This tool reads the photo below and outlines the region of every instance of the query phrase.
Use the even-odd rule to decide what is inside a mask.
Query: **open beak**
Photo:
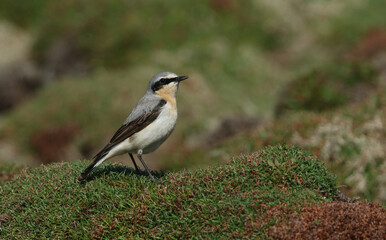
[[[176,79],[177,82],[181,82],[182,81],[188,79],[188,76],[178,76]]]

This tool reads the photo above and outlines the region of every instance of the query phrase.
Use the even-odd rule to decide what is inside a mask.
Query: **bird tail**
[[[94,157],[94,161],[79,175],[78,180],[80,181],[84,180],[87,176],[92,170],[103,162],[106,158],[107,153],[102,155],[99,154]]]

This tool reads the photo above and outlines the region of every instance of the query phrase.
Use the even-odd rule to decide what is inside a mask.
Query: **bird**
[[[150,80],[146,91],[144,95],[135,106],[121,127],[115,133],[110,140],[93,158],[93,162],[79,175],[78,180],[83,181],[92,170],[106,160],[116,156],[128,153],[138,174],[140,171],[132,154],[136,154],[138,158],[146,170],[149,176],[154,182],[158,182],[151,173],[141,155],[155,151],[170,135],[176,126],[177,116],[177,107],[176,98],[180,82],[189,78],[185,75],[179,76],[171,72],[160,72],[153,76]]]

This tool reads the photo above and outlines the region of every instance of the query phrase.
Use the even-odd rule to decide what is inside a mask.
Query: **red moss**
[[[351,53],[354,59],[368,59],[374,57],[374,56],[383,52],[386,51],[386,29],[373,29],[364,35],[357,45],[354,48]]]
[[[290,213],[285,220],[271,227],[268,231],[268,235],[276,239],[386,239],[386,210],[377,204],[366,202],[351,203],[341,202],[331,202],[313,206],[308,206],[303,208],[300,213]],[[279,215],[283,211],[278,211]]]

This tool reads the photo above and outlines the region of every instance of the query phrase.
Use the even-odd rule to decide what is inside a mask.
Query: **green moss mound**
[[[200,236],[204,238],[265,236],[268,227],[273,225],[278,217],[267,213],[276,206],[284,207],[288,211],[297,209],[303,205],[332,200],[336,191],[334,176],[316,159],[299,148],[277,145],[252,154],[238,157],[225,165],[204,170],[176,172],[166,174],[160,178],[166,182],[161,186],[149,181],[147,177],[134,174],[133,170],[119,165],[109,165],[98,168],[91,176],[91,180],[84,184],[78,183],[75,179],[88,162],[59,163],[28,170],[17,179],[6,183],[0,190],[2,194],[1,202],[2,208],[1,237],[8,238],[105,238],[115,238],[122,236],[163,238],[164,237],[186,238]]]

